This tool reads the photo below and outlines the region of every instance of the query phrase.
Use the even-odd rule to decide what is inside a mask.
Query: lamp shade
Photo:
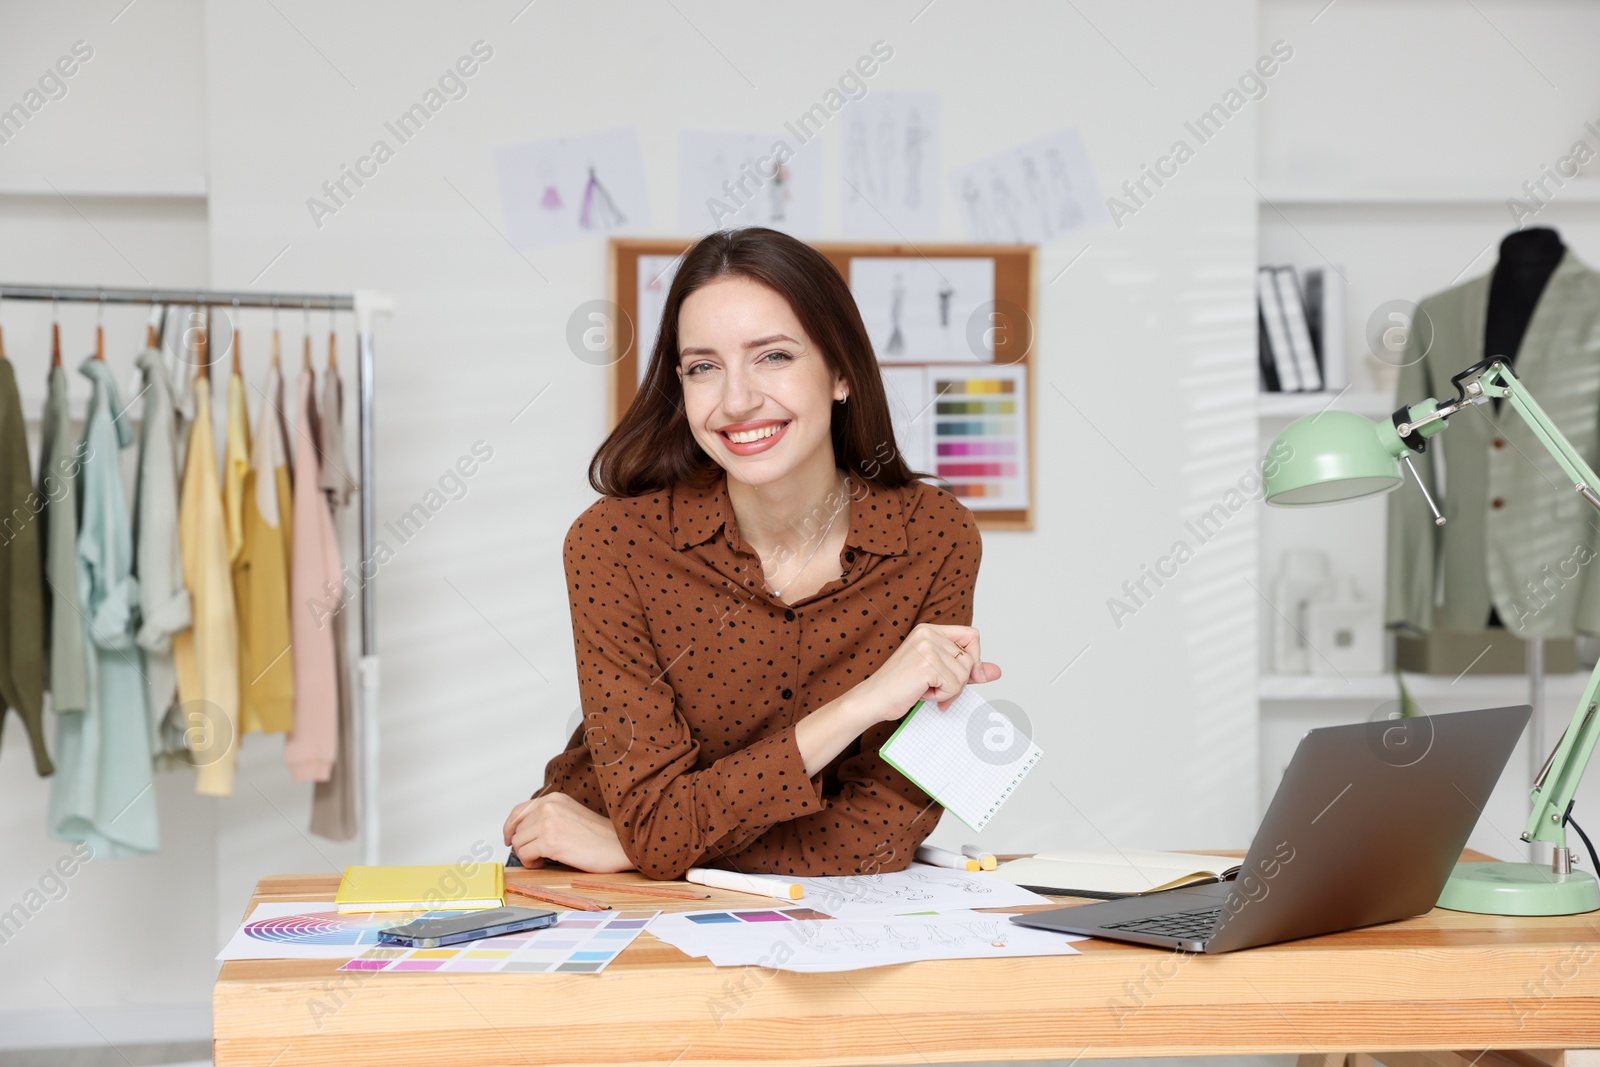
[[[1273,506],[1288,507],[1330,504],[1391,491],[1404,481],[1398,457],[1405,447],[1390,424],[1380,424],[1349,412],[1327,411],[1295,420],[1278,436],[1264,460],[1265,503]]]

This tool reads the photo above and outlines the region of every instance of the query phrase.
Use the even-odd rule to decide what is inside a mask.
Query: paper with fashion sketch
[[[934,362],[994,361],[993,335],[984,312],[993,305],[995,290],[993,258],[975,257],[852,257],[849,266],[849,284],[879,360],[888,363],[899,361]]]
[[[636,371],[638,383],[643,383],[652,356],[663,316],[667,294],[683,257],[677,256],[642,254],[637,259],[637,297]]]
[[[646,183],[636,130],[630,128],[505,146],[494,153],[506,227],[513,246],[532,247],[619,232],[647,232],[650,226]]]
[[[950,171],[949,182],[972,241],[996,243],[1040,244],[1109,221],[1090,158],[1077,131],[1070,128]]]
[[[842,111],[843,167],[841,178],[841,232],[847,239],[878,238],[902,241],[909,237],[937,237],[940,232],[940,102],[936,91],[876,91],[852,102]]]
[[[709,912],[664,914],[652,922],[648,932],[688,955],[707,958],[717,966],[757,965],[780,970],[811,972],[842,971],[934,959],[989,958],[1077,954],[1071,943],[1082,938],[1018,926],[1004,913],[982,913],[966,909],[891,917],[848,919],[794,918],[789,913],[803,910],[785,908],[748,912],[749,920],[729,921],[740,912]]]
[[[918,365],[884,365],[879,369],[889,407],[896,448],[911,470],[929,472],[933,470],[932,430],[934,419],[933,404],[928,385],[928,368]]]
[[[699,236],[719,229],[752,226],[771,227],[805,240],[821,236],[821,143],[794,146],[792,138],[773,133],[739,133],[684,131],[680,135],[679,168],[679,231]]]
[[[800,903],[840,919],[886,917],[922,912],[1049,903],[1047,897],[994,878],[990,872],[966,872],[914,862],[902,871],[842,876],[796,877],[792,880],[802,886],[803,896]]]

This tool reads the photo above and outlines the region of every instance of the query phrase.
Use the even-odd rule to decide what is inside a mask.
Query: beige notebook
[[[1134,849],[1070,849],[1045,852],[1000,864],[992,876],[1038,892],[1109,899],[1196,884],[1221,881],[1239,873],[1240,860],[1228,856]]]

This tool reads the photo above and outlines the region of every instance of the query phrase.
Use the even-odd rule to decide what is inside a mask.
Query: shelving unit
[[[1526,197],[1525,192],[1513,185],[1462,185],[1445,182],[1411,185],[1372,186],[1365,188],[1333,188],[1289,182],[1257,182],[1256,189],[1264,204],[1317,204],[1321,205],[1412,204],[1424,207],[1451,207],[1466,204],[1504,204],[1509,197]],[[1600,178],[1568,178],[1566,184],[1552,189],[1551,200],[1600,205]]]
[[[1263,702],[1337,701],[1342,700],[1382,701],[1397,698],[1398,692],[1393,673],[1341,677],[1336,675],[1262,675],[1259,680],[1258,697]],[[1403,676],[1409,693],[1418,700],[1441,699],[1458,699],[1478,702],[1485,706],[1527,701],[1530,683],[1525,675],[1480,675],[1453,679],[1443,676],[1408,673]],[[1546,676],[1547,699],[1568,703],[1581,695],[1589,676],[1586,672]]]
[[[193,200],[204,201],[208,196],[207,177],[203,172],[164,172],[96,171],[57,173],[14,171],[0,171],[0,196],[92,197]]]
[[[1261,393],[1258,397],[1258,415],[1262,420],[1277,419],[1290,420],[1327,409],[1345,411],[1369,417],[1380,417],[1390,414],[1394,408],[1392,398],[1385,393],[1348,391],[1338,392],[1323,391],[1298,393]]]

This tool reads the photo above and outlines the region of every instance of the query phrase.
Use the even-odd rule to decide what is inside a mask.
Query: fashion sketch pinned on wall
[[[903,239],[907,237],[937,237],[940,230],[940,186],[939,98],[936,92],[879,92],[854,102],[844,113],[841,229],[847,237]]]
[[[821,144],[792,148],[789,140],[772,134],[703,132],[685,132],[680,135],[679,230],[698,235],[725,228],[760,225],[783,231],[806,240],[821,234]]]
[[[889,407],[896,442],[907,465],[916,471],[933,472],[932,428],[934,420],[933,403],[928,386],[929,367],[918,364],[882,366],[880,370]]]
[[[637,135],[631,128],[508,146],[495,152],[495,164],[500,184],[505,220],[511,242],[518,247],[532,247],[649,226],[648,199]]]
[[[995,297],[994,260],[983,257],[916,258],[902,257],[879,258],[857,257],[850,259],[849,283],[880,362],[994,360],[993,336],[981,312],[992,305]]]
[[[682,258],[681,255],[647,255],[638,256],[637,269],[638,282],[637,331],[638,352],[636,381],[643,382],[661,323],[667,294]]]
[[[948,180],[972,241],[1041,244],[1109,221],[1089,156],[1077,131],[1070,128],[952,171]]]

